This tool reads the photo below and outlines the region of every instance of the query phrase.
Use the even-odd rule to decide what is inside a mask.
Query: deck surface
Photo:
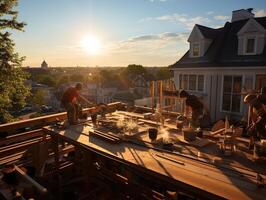
[[[242,151],[237,151],[230,157],[223,157],[220,152],[216,144],[212,142],[206,146],[200,147],[189,145],[177,140],[175,144],[175,149],[172,153],[165,151],[160,151],[160,146],[156,143],[154,148],[136,143],[127,141],[115,144],[109,142],[93,136],[88,133],[94,129],[90,122],[69,127],[65,130],[61,130],[55,127],[45,127],[44,129],[47,133],[56,135],[63,139],[66,139],[82,146],[86,146],[95,150],[101,152],[142,167],[162,175],[166,176],[174,181],[181,182],[227,199],[265,199],[266,195],[266,191],[265,187],[259,189],[257,186],[256,176],[258,171],[265,178],[266,171],[265,166],[252,162],[252,156]],[[151,146],[152,144],[149,143],[147,133],[143,132],[136,137],[136,141],[142,140]],[[135,114],[123,112],[117,112],[111,116],[132,115],[136,117],[144,118],[139,114]],[[152,126],[152,124],[144,123],[141,128]],[[174,137],[174,133],[170,133],[170,137]],[[159,134],[158,141],[162,138]],[[200,150],[200,158],[198,155]]]

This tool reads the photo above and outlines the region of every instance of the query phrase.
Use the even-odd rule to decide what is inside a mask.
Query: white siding
[[[174,81],[178,90],[179,88],[179,74],[192,74],[190,73],[199,74],[203,74],[205,77],[205,89],[203,94],[197,93],[190,92],[190,93],[202,96],[204,100],[210,111],[211,115],[212,121],[215,121],[224,118],[226,116],[237,119],[241,119],[245,115],[247,114],[247,106],[243,102],[243,95],[241,101],[242,103],[241,108],[241,112],[237,113],[223,112],[221,108],[222,108],[223,80],[224,75],[242,75],[242,86],[245,87],[251,85],[252,89],[255,89],[255,79],[256,75],[261,74],[266,74],[266,66],[262,67],[257,67],[259,68],[253,67],[247,68],[243,67],[221,68],[206,68],[196,69],[198,68],[190,69],[175,69],[174,76]]]

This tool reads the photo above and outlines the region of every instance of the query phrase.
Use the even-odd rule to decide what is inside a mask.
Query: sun
[[[97,37],[92,35],[87,35],[89,36],[84,37],[82,41],[81,40],[82,46],[87,53],[91,55],[95,55],[100,54],[102,46],[101,42]]]

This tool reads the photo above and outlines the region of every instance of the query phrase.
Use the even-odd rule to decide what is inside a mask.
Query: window
[[[203,92],[204,88],[204,75],[186,74],[180,74],[179,77],[179,88],[181,89],[193,91],[198,91]]]
[[[241,96],[242,80],[242,76],[224,76],[223,89],[223,94],[222,109],[223,111],[234,112],[240,112],[241,100]]]
[[[196,44],[193,44],[192,49],[192,55],[195,57],[199,56],[200,54],[199,55],[200,49],[200,47],[198,43],[194,43]]]
[[[246,53],[255,53],[255,38],[248,38],[246,44]]]
[[[202,75],[198,75],[198,82],[197,80],[198,84],[197,90],[199,91],[203,91],[204,87],[204,76]]]
[[[189,75],[189,90],[196,90],[197,78],[197,76],[195,75]]]
[[[182,76],[183,78],[182,74],[179,74],[179,88],[181,89],[182,88],[183,90],[183,80]]]
[[[188,75],[183,75],[183,87],[182,88],[186,90],[188,89]]]

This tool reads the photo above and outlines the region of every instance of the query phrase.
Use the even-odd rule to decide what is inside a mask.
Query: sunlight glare
[[[102,45],[99,39],[96,37],[92,35],[88,35],[90,36],[86,36],[82,41],[82,45],[84,49],[87,53],[91,55],[95,55],[100,54],[100,53],[102,46]]]

